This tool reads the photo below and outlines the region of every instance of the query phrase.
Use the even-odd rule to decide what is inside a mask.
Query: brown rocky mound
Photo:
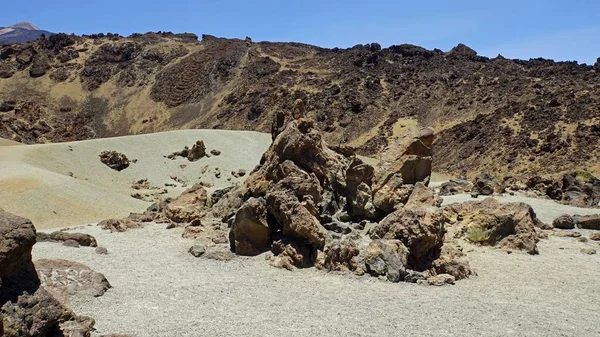
[[[444,208],[444,213],[450,224],[449,228],[453,228],[453,236],[467,239],[472,242],[487,245],[497,245],[501,248],[523,250],[531,254],[538,254],[537,243],[538,239],[535,228],[543,225],[537,218],[534,211],[529,205],[522,203],[512,203],[502,204],[493,198],[488,198],[480,202],[472,201],[459,204],[451,204]]]
[[[435,207],[441,203],[424,183],[428,183],[431,172],[431,145],[433,137],[429,130],[422,130],[402,138],[396,146],[390,146],[380,164],[376,168],[364,163],[354,155],[346,156],[329,149],[314,121],[302,118],[294,120],[290,114],[275,120],[273,128],[273,144],[263,156],[260,164],[242,185],[225,194],[213,207],[213,214],[230,224],[230,248],[240,255],[256,255],[271,249],[273,253],[272,265],[288,269],[317,265],[321,269],[335,271],[350,271],[360,274],[384,275],[391,281],[418,282],[439,274],[433,269],[433,262],[441,258],[445,232],[445,218],[443,212]],[[466,271],[456,274],[458,279],[472,274],[464,259],[459,262]],[[364,225],[374,221],[369,229]]]

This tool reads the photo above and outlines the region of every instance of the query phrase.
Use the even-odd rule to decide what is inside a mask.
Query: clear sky
[[[255,41],[288,41],[301,42],[327,47],[349,47],[361,43],[378,42],[385,47],[393,44],[410,43],[431,49],[438,48],[446,51],[459,43],[465,43],[481,55],[493,57],[500,53],[505,57],[529,59],[535,57],[543,57],[558,60],[574,60],[592,65],[600,55],[600,0],[431,0],[427,1],[357,0],[334,1],[320,0],[247,0],[201,1],[111,0],[97,1],[45,0],[7,1],[0,4],[0,25],[10,25],[19,21],[29,21],[44,30],[81,34],[112,32],[128,35],[134,32],[161,31],[204,33],[218,36],[243,38],[248,35]]]

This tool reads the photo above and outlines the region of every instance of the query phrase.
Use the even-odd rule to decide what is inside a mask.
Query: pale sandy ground
[[[145,210],[151,203],[132,198],[131,193],[140,192],[131,188],[132,181],[147,178],[152,186],[169,190],[167,196],[176,196],[188,187],[200,181],[212,184],[212,190],[238,184],[242,180],[231,176],[231,170],[245,169],[249,173],[258,163],[262,154],[271,143],[271,135],[253,132],[213,130],[183,130],[169,132],[66,143],[35,145],[16,145],[12,142],[4,140],[0,141],[0,147],[0,207],[10,212],[31,219],[37,228],[63,227],[93,222],[112,217],[122,217],[131,213]],[[208,151],[215,149],[221,150],[221,155],[190,162],[183,158],[172,160],[162,157],[191,145],[197,140],[204,140]],[[119,172],[111,169],[100,162],[99,155],[103,150],[114,150],[125,154],[130,159],[137,159],[137,163],[133,163],[126,169]],[[215,168],[220,168],[221,177],[216,179]],[[205,174],[201,173],[203,166],[209,166]],[[176,182],[171,177],[178,177],[183,183]],[[166,187],[165,184],[175,184],[175,187]]]
[[[313,269],[290,272],[270,267],[262,256],[222,262],[193,257],[186,252],[194,241],[181,238],[181,229],[165,230],[163,225],[150,225],[143,229],[114,234],[101,230],[96,226],[87,226],[76,230],[94,235],[101,246],[108,247],[109,255],[97,255],[92,248],[71,248],[51,243],[37,243],[34,248],[34,258],[63,258],[81,262],[106,275],[114,288],[99,298],[75,298],[71,304],[77,313],[94,316],[99,333],[122,332],[143,336],[407,336],[600,336],[600,292],[597,287],[600,277],[600,255],[583,255],[579,249],[586,247],[600,248],[597,242],[582,243],[570,238],[551,237],[539,243],[540,256],[533,256],[516,252],[511,254],[495,249],[465,245],[469,260],[479,276],[440,288],[406,284],[392,284],[369,277],[358,278],[325,274]],[[545,212],[556,207],[555,202],[544,200],[534,203],[539,216],[545,217]]]

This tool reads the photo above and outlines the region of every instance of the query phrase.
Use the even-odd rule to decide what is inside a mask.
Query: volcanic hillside
[[[269,132],[275,111],[292,111],[296,100],[302,99],[308,117],[314,118],[330,144],[355,146],[362,155],[376,156],[395,137],[416,124],[433,127],[437,135],[434,147],[434,170],[454,174],[470,174],[481,171],[529,175],[581,170],[600,173],[598,162],[600,133],[600,61],[593,66],[539,59],[524,61],[482,57],[465,45],[458,45],[450,51],[429,50],[413,45],[398,45],[383,49],[376,43],[345,49],[327,49],[296,43],[253,42],[249,39],[225,39],[204,35],[200,42],[194,34],[159,33],[133,34],[126,38],[111,34],[80,37],[57,34],[42,40],[0,46],[0,137],[27,143],[57,142],[191,128],[243,129]]]

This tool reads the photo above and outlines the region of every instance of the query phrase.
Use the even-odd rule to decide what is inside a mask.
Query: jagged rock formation
[[[0,320],[0,335],[10,337],[25,337],[44,336],[53,337],[78,335],[83,336],[89,335],[94,324],[93,319],[76,315],[52,296],[41,284],[31,259],[31,250],[36,241],[36,230],[29,220],[15,216],[0,209]]]
[[[404,134],[409,125],[431,126],[436,134],[434,169],[460,175],[486,171],[496,174],[553,174],[585,167],[599,174],[593,165],[599,156],[600,130],[596,127],[600,94],[598,66],[538,59],[526,61],[482,57],[466,46],[460,45],[448,52],[429,50],[414,45],[398,45],[383,49],[376,43],[345,49],[329,49],[294,43],[253,42],[249,40],[223,39],[205,35],[199,43],[193,34],[159,33],[122,37],[113,34],[82,37],[55,34],[45,40],[0,47],[0,92],[4,93],[0,106],[0,136],[28,143],[71,140],[187,128],[219,128],[269,131],[274,116],[280,111],[294,111],[298,99],[302,100],[301,115],[313,119],[329,144],[353,146],[361,154],[374,155],[393,143],[393,139]],[[13,90],[18,80],[21,90]]]

